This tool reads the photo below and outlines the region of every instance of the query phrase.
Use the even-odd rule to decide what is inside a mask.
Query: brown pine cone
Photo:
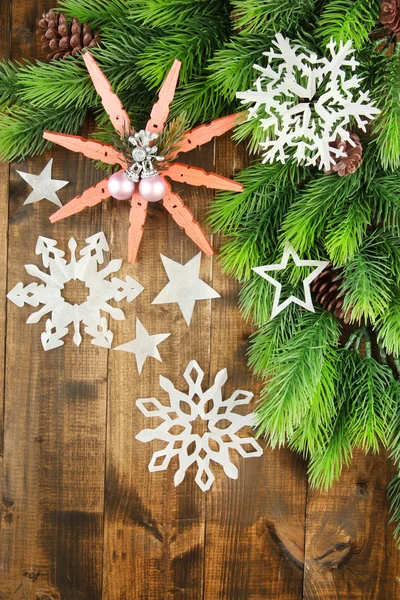
[[[47,58],[55,60],[64,58],[71,55],[74,56],[84,48],[92,48],[100,43],[100,38],[96,31],[92,33],[87,23],[81,25],[78,19],[73,18],[70,27],[64,14],[59,14],[52,10],[43,14],[42,18],[39,22],[39,32],[41,35],[42,47],[44,51],[48,52]]]
[[[389,30],[396,34],[400,32],[400,0],[382,0],[380,16],[379,21],[383,25]]]
[[[345,311],[343,310],[344,298],[344,292],[340,290],[343,280],[342,270],[329,264],[318,276],[314,281],[312,285],[312,292],[315,299],[321,306],[333,314],[345,324],[349,324],[351,319],[351,310]]]
[[[338,138],[333,146],[344,151],[347,155],[335,158],[336,164],[331,166],[331,170],[323,170],[327,174],[334,172],[341,176],[345,176],[353,174],[361,165],[362,161],[362,147],[359,138],[355,133],[351,133],[350,136],[351,140],[355,143],[355,146],[351,145],[349,141],[343,141]]]

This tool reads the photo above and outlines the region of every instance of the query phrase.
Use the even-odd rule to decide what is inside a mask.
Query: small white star
[[[161,255],[161,258],[168,277],[170,281],[161,291],[151,304],[178,303],[181,311],[187,324],[190,325],[196,301],[215,298],[219,298],[220,294],[199,278],[200,274],[201,252],[183,265]]]
[[[42,172],[38,175],[17,171],[18,174],[31,186],[33,190],[23,204],[28,204],[37,202],[43,199],[46,199],[62,208],[62,204],[56,192],[68,184],[68,181],[56,180],[52,179],[52,171],[53,159],[51,159]]]
[[[147,357],[152,357],[162,362],[162,360],[159,352],[157,346],[171,335],[170,333],[151,335],[149,334],[139,319],[140,318],[136,318],[136,338],[133,340],[115,348],[115,350],[120,350],[133,353],[136,357],[136,361],[139,374],[140,376],[142,369]]]
[[[305,260],[301,260],[295,251],[290,245],[286,245],[282,258],[282,262],[278,264],[255,267],[251,269],[276,287],[272,311],[271,316],[271,320],[291,303],[295,303],[311,312],[315,312],[312,300],[310,286],[311,282],[324,270],[330,261]],[[292,295],[281,304],[279,304],[282,286],[277,280],[267,274],[268,271],[279,271],[285,269],[287,265],[291,255],[297,267],[315,266],[316,268],[303,280],[303,284],[305,297],[304,301]]]

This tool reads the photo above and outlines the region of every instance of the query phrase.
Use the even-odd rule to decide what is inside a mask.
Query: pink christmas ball
[[[149,202],[156,202],[162,199],[166,193],[167,189],[166,184],[163,178],[159,175],[155,175],[155,176],[147,178],[141,179],[139,186],[139,192],[142,197]]]
[[[131,198],[135,190],[135,183],[131,181],[125,176],[123,170],[113,174],[108,180],[108,190],[111,196],[118,200],[127,200]]]

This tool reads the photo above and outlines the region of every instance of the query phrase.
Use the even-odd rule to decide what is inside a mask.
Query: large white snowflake
[[[207,491],[211,486],[215,478],[211,470],[210,462],[214,461],[222,466],[226,475],[235,480],[238,476],[238,469],[231,461],[229,451],[234,449],[244,458],[260,456],[263,450],[253,437],[241,437],[237,434],[242,428],[254,425],[254,413],[242,415],[234,411],[239,405],[248,405],[254,394],[247,391],[236,390],[228,400],[222,400],[222,388],[227,379],[227,370],[223,369],[216,375],[213,386],[203,393],[202,386],[204,373],[193,359],[188,365],[184,373],[184,377],[189,386],[188,394],[177,390],[169,379],[160,375],[160,387],[168,393],[170,402],[169,406],[164,406],[155,398],[137,399],[136,404],[146,417],[159,417],[164,421],[154,429],[144,429],[136,437],[139,441],[148,442],[156,439],[162,441],[167,445],[163,449],[154,453],[149,464],[149,472],[166,470],[172,458],[177,456],[179,460],[179,467],[173,479],[176,486],[182,482],[188,469],[193,463],[197,463],[196,482],[203,491]],[[204,423],[205,432],[201,434],[193,430],[193,425],[199,420]]]
[[[380,112],[370,100],[368,91],[363,91],[360,87],[361,79],[353,72],[359,64],[353,55],[352,40],[338,46],[332,39],[327,46],[331,58],[325,57],[319,58],[315,53],[300,45],[292,45],[289,39],[277,34],[271,49],[263,54],[268,57],[268,64],[265,68],[257,64],[253,67],[262,73],[254,83],[255,89],[237,93],[243,104],[249,105],[249,119],[259,118],[266,137],[260,145],[265,150],[263,162],[286,161],[290,156],[287,152],[288,148],[295,148],[294,157],[299,164],[316,165],[327,170],[335,163],[335,158],[346,155],[343,151],[331,145],[338,138],[353,145],[348,129],[354,124],[364,131],[366,124]]]
[[[25,304],[35,307],[42,306],[39,310],[31,314],[26,323],[36,323],[45,315],[51,313],[51,317],[46,322],[45,330],[41,335],[42,345],[46,351],[65,344],[62,339],[68,332],[68,326],[73,324],[74,328],[73,342],[78,346],[81,342],[80,323],[84,324],[86,333],[93,337],[92,343],[110,349],[113,335],[108,328],[106,317],[102,316],[102,311],[109,314],[112,319],[121,320],[125,318],[122,310],[108,304],[109,300],[119,301],[125,299],[130,302],[138,296],[144,288],[129,275],[124,281],[114,276],[110,281],[106,279],[110,274],[118,271],[122,263],[121,259],[113,259],[99,272],[96,267],[104,262],[104,252],[110,251],[104,233],[100,232],[86,239],[86,246],[80,252],[81,257],[77,260],[75,254],[77,244],[74,238],[70,239],[68,245],[71,255],[69,263],[63,258],[65,253],[57,247],[57,241],[39,236],[36,247],[36,254],[41,256],[43,266],[48,269],[49,273],[43,272],[35,265],[24,265],[27,273],[42,280],[43,284],[31,283],[25,286],[20,282],[8,293],[8,298],[20,308]],[[71,304],[61,295],[66,283],[77,280],[84,283],[88,289],[87,300],[79,304]]]

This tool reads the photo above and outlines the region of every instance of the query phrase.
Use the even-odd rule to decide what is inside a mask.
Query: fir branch
[[[175,59],[182,60],[182,65],[180,73],[180,85],[186,85],[194,75],[201,74],[208,60],[212,57],[215,50],[222,46],[223,42],[229,38],[229,26],[224,18],[215,19],[211,21],[205,18],[198,17],[185,23],[184,27],[177,26],[168,30],[168,34],[154,39],[147,47],[146,52],[142,52],[137,61],[140,75],[151,89],[160,87],[164,80]]]
[[[301,28],[308,27],[314,19],[315,11],[315,0],[233,0],[232,5],[234,9],[232,15],[236,28],[239,30],[241,35],[245,35],[256,33],[262,35],[284,31],[288,34],[296,32]]]
[[[379,78],[375,86],[371,88],[371,97],[382,112],[373,123],[375,136],[376,151],[379,159],[384,169],[392,169],[400,167],[400,63],[399,56],[396,52],[391,58],[385,58],[381,61],[377,60],[376,67],[371,63],[371,69],[376,68]]]
[[[376,321],[375,326],[377,333],[377,340],[385,349],[387,353],[392,355],[397,358],[400,357],[400,290],[397,290],[397,295],[392,300],[385,310],[380,314]]]
[[[274,353],[272,368],[264,373],[268,381],[261,393],[260,400],[256,410],[259,431],[267,437],[272,446],[283,445],[292,435],[305,417],[316,394],[321,395],[317,402],[327,407],[333,402],[336,375],[323,381],[322,377],[335,372],[336,353],[331,350],[337,346],[340,330],[338,322],[328,311],[318,311],[314,313],[301,313],[298,328],[289,340]],[[330,369],[323,369],[325,360],[331,362]]]
[[[229,17],[229,4],[224,0],[219,0],[196,2],[192,0],[166,0],[135,0],[129,10],[129,18],[141,23],[150,27],[162,27],[165,29],[169,27],[174,27],[178,24],[184,24],[193,19],[205,17],[211,21],[218,16],[222,16],[227,20]]]
[[[0,63],[0,109],[3,109],[9,106],[18,99],[17,77],[20,66],[19,64],[8,60],[2,60]]]
[[[363,244],[354,256],[344,267],[342,289],[345,293],[343,309],[346,311],[351,310],[351,322],[367,321],[374,323],[383,312],[387,309],[392,297],[391,289],[393,281],[393,262],[391,255],[395,241],[389,235],[376,231],[367,236]]]
[[[65,13],[69,18],[77,17],[81,23],[88,22],[92,28],[101,27],[110,23],[110,20],[114,20],[120,18],[126,18],[127,13],[129,13],[131,6],[136,4],[135,0],[85,0],[85,3],[80,0],[58,0],[58,5],[55,11]]]
[[[302,254],[309,253],[318,238],[322,236],[330,221],[332,215],[343,207],[348,206],[358,198],[361,182],[360,170],[350,177],[328,176],[319,172],[304,188],[288,214],[282,226],[282,237],[290,242],[296,250]]]
[[[400,171],[398,170],[393,173],[383,175],[379,177],[372,178],[370,182],[369,192],[370,196],[369,200],[373,211],[373,218],[375,225],[380,227],[385,231],[390,231],[395,235],[400,236]]]
[[[331,261],[334,265],[342,265],[352,258],[361,245],[368,226],[371,221],[372,208],[362,192],[361,188],[357,193],[352,196],[349,201],[338,205],[335,212],[332,215],[326,229],[325,242],[325,246]]]
[[[212,205],[209,220],[215,232],[219,231],[231,237],[221,250],[221,262],[224,270],[239,279],[247,279],[251,274],[252,268],[275,255],[278,241],[277,234],[284,216],[291,204],[297,193],[297,187],[301,180],[307,176],[308,171],[289,162],[284,165],[277,163],[271,165],[255,164],[240,173],[237,178],[243,185],[244,189],[242,193],[223,192],[219,194]]]
[[[378,20],[380,11],[380,0],[329,0],[326,5],[321,15],[316,29],[315,34],[321,41],[325,47],[330,41],[332,37],[334,41],[345,43],[350,40],[353,40],[355,49],[360,49],[368,40],[369,35]]]
[[[27,105],[15,106],[0,113],[0,159],[11,161],[24,158],[40,153],[51,145],[42,138],[44,130],[62,131],[66,133],[75,134],[84,122],[86,115],[86,108],[82,108],[72,111],[68,108],[56,111],[50,108],[40,110]]]
[[[353,379],[349,383],[349,396],[351,407],[348,424],[350,437],[354,446],[361,446],[365,452],[369,451],[378,452],[380,443],[386,444],[388,439],[389,424],[397,407],[393,397],[388,392],[393,377],[392,372],[388,366],[379,364],[370,354],[367,343],[367,354],[365,358],[357,351],[350,352],[348,358],[348,369],[351,373]]]
[[[388,391],[391,396],[392,400],[396,407],[389,425],[388,442],[388,448],[390,452],[390,457],[394,462],[398,469],[400,466],[400,380],[393,380]]]
[[[390,522],[397,522],[397,524],[394,532],[394,536],[397,542],[398,548],[400,551],[400,473],[397,473],[394,477],[390,483],[388,487],[388,496],[390,503],[390,507],[391,517]]]
[[[81,57],[68,57],[62,61],[52,61],[48,63],[38,62],[34,65],[29,63],[19,67],[16,78],[20,98],[24,101],[40,108],[53,107],[57,109],[67,106],[71,111],[71,107],[81,108],[95,105],[98,97],[90,77]]]
[[[233,103],[227,103],[218,92],[214,82],[208,77],[204,75],[199,75],[192,80],[187,86],[177,89],[171,108],[171,117],[178,117],[183,111],[191,124],[209,122],[221,116],[234,112],[235,108]]]
[[[253,67],[254,63],[263,65],[267,62],[262,53],[266,49],[270,46],[273,38],[273,34],[270,29],[268,35],[253,35],[244,37],[234,36],[220,49],[216,51],[209,65],[210,77],[214,81],[218,91],[226,100],[231,101],[235,100],[237,91],[246,90],[252,87],[255,75]]]

